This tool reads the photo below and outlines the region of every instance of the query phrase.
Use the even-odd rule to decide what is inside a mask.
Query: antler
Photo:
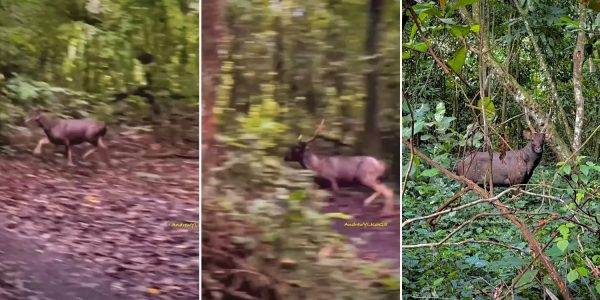
[[[552,109],[550,109],[544,121],[545,123],[540,132],[545,132],[547,128],[548,124],[549,124],[551,119],[550,119],[552,115]]]
[[[309,143],[313,141],[317,136],[323,128],[324,124],[324,120],[323,118],[319,126],[315,131],[314,135],[308,140],[304,143]]]
[[[525,114],[524,114],[526,122],[529,128],[532,133],[536,131],[532,125],[532,124],[529,118],[529,111],[526,106],[524,106],[524,110]]]

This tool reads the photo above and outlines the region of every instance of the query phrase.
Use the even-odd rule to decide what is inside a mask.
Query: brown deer
[[[297,144],[291,147],[285,155],[284,160],[298,162],[303,168],[313,170],[318,177],[324,178],[330,182],[334,193],[339,194],[339,181],[351,182],[356,181],[374,190],[374,193],[364,201],[363,205],[366,207],[380,195],[385,196],[385,203],[381,215],[390,215],[394,213],[393,208],[393,191],[380,181],[388,169],[384,162],[369,156],[321,156],[312,152],[309,146],[311,142],[315,140],[317,136],[322,129],[325,121],[323,120],[312,137],[306,141],[301,140],[302,136],[300,135]]]
[[[102,155],[107,165],[111,165],[108,156],[106,144],[102,141],[107,131],[107,127],[104,122],[88,119],[51,119],[44,115],[41,111],[36,109],[27,116],[25,122],[28,123],[34,121],[42,128],[46,136],[40,139],[36,147],[33,151],[34,155],[40,155],[42,152],[42,146],[48,144],[61,145],[65,145],[65,154],[68,166],[74,166],[72,159],[71,147],[82,143],[87,142],[95,146],[84,154],[83,159],[90,155],[100,147]]]
[[[530,141],[527,145],[521,149],[512,151],[507,151],[501,160],[500,153],[494,152],[492,156],[492,182],[495,187],[507,187],[520,184],[527,184],[531,177],[533,172],[540,162],[543,152],[543,146],[544,142],[547,137],[546,130],[549,121],[550,113],[546,116],[546,124],[537,133],[529,120],[526,109],[525,114],[525,118],[531,131],[524,130],[523,135]],[[490,156],[488,152],[476,152],[470,154],[457,164],[457,175],[466,177],[481,186],[489,181],[489,162]]]

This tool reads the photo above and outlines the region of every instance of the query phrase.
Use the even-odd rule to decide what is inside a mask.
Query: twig
[[[421,220],[432,218],[437,216],[464,209],[481,203],[490,203],[501,198],[505,194],[513,190],[512,188],[508,188],[497,195],[491,198],[481,199],[453,208],[448,209],[438,212],[425,216],[417,217],[407,220],[402,223],[401,227],[416,221]]]
[[[461,245],[469,243],[482,243],[495,245],[499,246],[518,251],[527,256],[528,252],[529,251],[526,251],[517,247],[503,243],[498,242],[490,240],[480,240],[468,239],[470,240],[465,240],[457,242],[449,242],[442,244],[444,245],[438,245],[440,246]],[[428,243],[424,244],[404,245],[401,247],[406,248],[414,248],[431,247],[435,247],[437,243]]]

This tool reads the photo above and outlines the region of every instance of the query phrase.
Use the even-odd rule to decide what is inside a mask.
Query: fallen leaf
[[[85,198],[86,201],[94,204],[96,204],[100,201],[95,196],[91,195],[86,195]]]
[[[325,247],[321,248],[318,254],[318,257],[321,258],[325,258],[331,256],[331,255],[333,252],[333,246],[331,245],[326,245]]]
[[[147,291],[150,294],[156,295],[160,294],[160,290],[156,288],[148,288]]]

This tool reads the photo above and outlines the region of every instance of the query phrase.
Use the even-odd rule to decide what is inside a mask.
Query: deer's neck
[[[309,169],[314,171],[318,171],[320,163],[320,158],[315,154],[310,151],[306,151],[301,162],[300,163],[304,169]]]
[[[41,115],[37,120],[38,125],[42,128],[47,135],[49,134],[50,129],[55,126],[58,122],[58,120],[52,119],[47,117],[43,115]]]

